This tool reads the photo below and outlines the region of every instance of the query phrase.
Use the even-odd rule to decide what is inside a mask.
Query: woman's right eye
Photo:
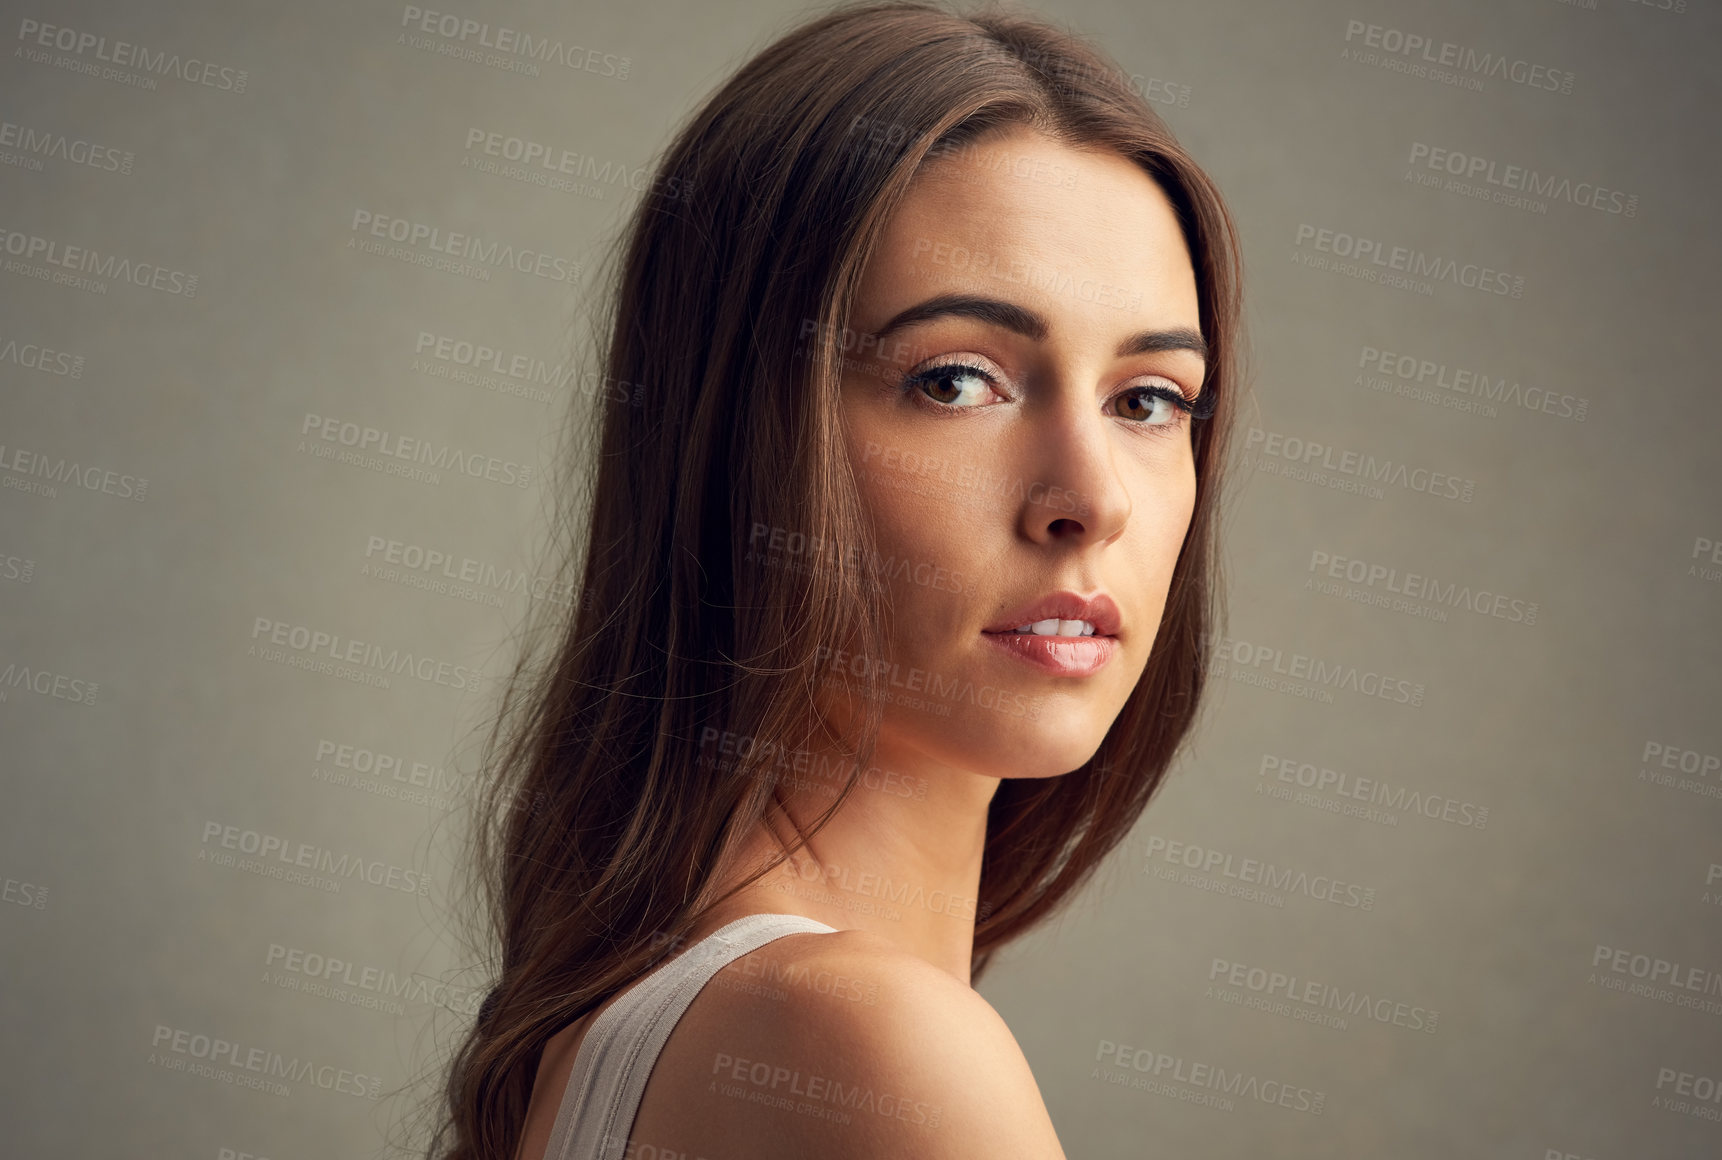
[[[905,390],[917,390],[931,402],[943,407],[964,408],[980,404],[990,390],[993,377],[979,367],[961,363],[946,363],[917,372],[906,377],[903,384]]]

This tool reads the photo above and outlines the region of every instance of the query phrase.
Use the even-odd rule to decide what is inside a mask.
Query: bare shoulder
[[[649,1080],[632,1133],[637,1145],[679,1149],[712,1160],[734,1157],[911,1155],[937,1160],[1062,1160],[1063,1154],[1028,1063],[1002,1018],[975,990],[940,969],[865,931],[788,935],[730,963],[707,984],[679,1022]]]

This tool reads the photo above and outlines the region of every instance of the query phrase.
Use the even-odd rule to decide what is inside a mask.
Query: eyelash
[[[1127,389],[1115,398],[1136,394],[1165,398],[1177,408],[1178,418],[1170,423],[1137,422],[1131,425],[1147,428],[1157,434],[1174,434],[1189,421],[1211,418],[1216,404],[1211,392],[1205,392],[1193,402],[1176,389],[1162,386],[1138,386]],[[969,372],[983,379],[992,386],[997,387],[997,379],[983,368],[970,363],[952,361],[907,374],[899,382],[903,393],[914,395],[920,404],[935,409],[937,413],[947,414],[974,409],[940,402],[915,389],[924,383],[936,381],[954,371]]]

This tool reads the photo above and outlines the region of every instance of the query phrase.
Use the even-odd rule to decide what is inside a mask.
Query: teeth
[[[1096,630],[1093,624],[1084,620],[1062,620],[1055,617],[1019,626],[1014,630],[1018,633],[1031,633],[1037,635],[1084,636],[1094,635]]]

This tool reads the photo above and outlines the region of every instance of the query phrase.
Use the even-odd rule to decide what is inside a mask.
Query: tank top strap
[[[582,1038],[545,1154],[545,1160],[621,1160],[653,1065],[675,1025],[702,987],[725,965],[771,941],[789,934],[836,931],[834,927],[800,915],[762,913],[748,915],[729,923],[646,975],[592,1021]]]

